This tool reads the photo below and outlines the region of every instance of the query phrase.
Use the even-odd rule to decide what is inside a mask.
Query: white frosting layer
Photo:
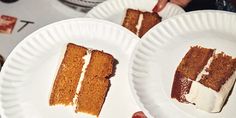
[[[143,19],[143,14],[140,14],[139,17],[138,24],[136,26],[137,30],[136,35],[140,34],[139,33],[139,30],[141,27]]]
[[[91,57],[91,53],[92,49],[88,49],[90,50],[87,50],[87,56],[86,54],[83,58],[85,62],[83,66],[82,71],[78,85],[76,91],[76,93],[79,93],[81,86],[83,80],[85,75],[86,69],[90,61]],[[76,113],[78,114],[79,118],[97,118],[97,116],[86,113],[80,112]],[[74,99],[77,99],[77,97],[74,97]]]
[[[195,106],[199,109],[204,110],[208,112],[220,112],[230,91],[231,90],[236,78],[236,70],[232,75],[221,88],[219,92],[217,92],[210,88],[206,87],[200,83],[196,81],[193,81],[193,82],[190,89],[189,93],[186,95],[185,96],[187,100],[188,101],[195,104]]]
[[[196,81],[199,81],[202,77],[202,75],[206,75],[210,73],[206,71],[207,67],[208,69],[213,60],[213,57],[211,57],[208,61],[206,65],[205,65],[203,69],[198,75],[196,79]]]
[[[82,72],[80,77],[76,91],[76,93],[79,93],[81,86],[83,80],[85,75],[86,69],[90,61],[91,55],[91,50],[87,50],[87,56],[86,54],[83,58],[85,62],[82,68]],[[76,103],[77,97],[74,97],[73,102],[74,103]]]
[[[85,75],[86,69],[90,61],[91,57],[91,53],[92,49],[88,49],[87,52],[88,53],[84,56],[83,57],[83,58],[85,62],[82,68],[82,72],[79,80],[78,85],[76,89],[76,93],[79,93],[81,86],[83,80]],[[60,63],[59,62],[57,66],[57,70],[56,72],[58,72],[60,65],[63,60],[67,48],[62,48],[60,55],[58,60]],[[78,112],[77,114],[79,118],[98,118],[97,116],[81,112]],[[72,106],[67,106],[71,108],[71,110],[74,110],[76,106],[77,95],[75,95],[73,99],[73,103]],[[58,73],[55,73],[55,78],[56,76],[56,74]],[[61,65],[64,66],[66,65]]]

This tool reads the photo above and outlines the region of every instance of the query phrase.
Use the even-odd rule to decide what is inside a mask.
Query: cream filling
[[[139,33],[139,31],[141,27],[143,19],[143,14],[140,14],[139,17],[138,24],[135,26],[137,30],[136,35],[140,34]]]
[[[191,103],[194,103],[196,107],[196,108],[207,111],[208,112],[220,112],[231,89],[235,81],[236,77],[236,70],[221,88],[219,92],[217,92],[210,88],[206,87],[200,83],[198,82],[202,77],[203,74],[208,74],[208,72],[206,72],[206,70],[210,65],[213,59],[214,58],[210,58],[207,64],[198,76],[197,75],[196,81],[192,81],[192,84],[189,93],[185,95],[186,99]]]
[[[206,71],[207,67],[208,69],[213,60],[213,57],[211,57],[208,61],[206,65],[205,65],[203,69],[198,75],[196,79],[196,81],[200,81],[203,75],[206,75],[210,73]]]
[[[82,83],[83,79],[84,80],[86,69],[90,61],[91,57],[91,53],[92,49],[88,49],[87,52],[87,56],[86,54],[83,58],[85,62],[82,68],[82,72],[80,77],[76,91],[76,94],[74,98],[73,99],[74,106],[76,107],[77,99],[77,94],[79,93]],[[80,112],[78,112],[77,115],[81,118],[97,118],[97,116],[86,113]]]
[[[90,61],[91,55],[91,51],[89,48],[87,51],[87,56],[86,54],[83,58],[85,62],[82,68],[82,72],[79,80],[78,85],[76,89],[76,94],[74,98],[73,99],[73,104],[77,102],[77,94],[79,93],[81,86],[83,80],[85,75],[86,69]]]
[[[87,52],[88,53],[84,56],[83,57],[83,58],[85,62],[82,68],[82,72],[77,86],[76,91],[76,95],[74,96],[72,106],[69,108],[73,108],[74,111],[74,108],[72,107],[76,107],[77,99],[77,93],[79,93],[81,86],[83,80],[85,75],[86,69],[90,61],[91,57],[91,53],[92,49],[88,49]],[[60,67],[61,62],[62,62],[65,55],[66,49],[68,48],[63,48],[61,51],[60,55],[59,56],[58,61],[60,62],[57,66],[58,69],[57,70],[54,76],[55,76],[54,78],[55,78],[58,71],[58,70]],[[88,114],[87,113],[79,112],[76,114],[81,118],[97,118],[97,116]],[[65,65],[61,65],[65,67],[63,68],[66,68]]]

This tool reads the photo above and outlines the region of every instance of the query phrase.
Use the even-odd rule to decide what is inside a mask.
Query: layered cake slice
[[[187,100],[192,103],[195,104],[198,109],[201,109],[210,112],[220,112],[232,88],[236,78],[236,71],[235,73],[236,67],[236,58],[234,59],[230,56],[227,55],[223,53],[218,53],[220,54],[215,54],[208,60],[208,64],[203,68],[205,68],[198,76],[198,81],[194,82],[193,83],[189,93],[186,96]]]
[[[87,67],[84,78],[82,82],[80,91],[79,91],[77,103],[76,112],[83,112],[94,115],[98,116],[101,110],[103,104],[105,100],[106,95],[110,86],[110,81],[109,79],[113,73],[113,70],[114,60],[112,56],[112,55],[106,53],[100,52],[102,51],[93,50],[91,54],[91,57],[89,65]]]
[[[136,34],[138,30],[136,26],[139,22],[139,18],[141,13],[141,11],[132,9],[127,9],[126,13],[122,26],[123,26],[130,30],[131,31]]]
[[[139,10],[131,9],[127,9],[126,13],[122,26],[126,27],[128,29],[140,37],[141,37],[150,29],[155,25],[159,23],[160,21],[161,23],[161,18],[157,13],[153,12],[149,12],[145,11],[145,12]]]
[[[185,57],[189,54],[193,55],[195,54],[191,54],[192,47],[182,60],[179,66],[175,72],[179,74],[175,76],[174,81],[172,87],[172,92],[171,94],[172,98],[175,98],[180,101],[180,102],[184,101],[189,103],[193,103],[198,109],[204,110],[208,112],[220,112],[232,88],[236,78],[236,58],[232,58],[232,57],[225,54],[223,52],[219,53],[215,53],[213,49],[209,49],[203,48],[197,46],[196,49],[197,50],[203,49],[208,50],[213,50],[210,52],[212,52],[211,56],[206,60],[204,60],[204,64],[200,62],[202,61],[196,61],[195,63],[191,62],[192,64],[201,66],[201,67],[200,71],[196,71],[197,75],[196,75],[193,80],[190,76],[187,76],[183,73],[191,71],[192,67],[189,61],[186,65],[185,61]],[[190,67],[184,72],[182,72],[178,71],[178,69],[182,64],[183,62],[186,67]],[[192,56],[190,57],[194,60],[197,56]],[[200,54],[200,58],[204,58],[204,56]],[[196,52],[199,53],[203,53],[200,51]],[[186,85],[186,80],[188,84]],[[178,78],[182,78],[183,79],[178,79]],[[183,98],[183,100],[181,99],[178,98]],[[182,76],[177,76],[180,75]],[[203,68],[202,65],[203,64]]]
[[[49,103],[50,105],[54,105],[59,104],[68,105],[72,104],[74,96],[75,96],[77,87],[80,77],[84,63],[85,62],[83,58],[87,53],[87,48],[73,44],[71,44],[71,43],[67,45],[67,48],[60,66],[55,79],[51,94]]]
[[[115,65],[114,61],[114,57],[110,54],[97,50],[89,49],[85,47],[69,43],[65,52],[64,57],[57,73],[56,79],[55,79],[50,98],[49,103],[51,105],[55,105],[59,104],[66,105],[75,105],[75,112],[83,113],[81,115],[89,114],[93,116],[98,117],[99,114],[105,101],[106,96],[110,87],[110,79],[114,74]]]
[[[212,55],[214,51],[213,49],[208,49],[197,46],[193,46],[195,47],[191,47],[190,49],[184,57],[177,68],[176,72],[175,73],[174,79],[172,87],[171,97],[176,99],[180,102],[187,102],[185,98],[185,95],[189,93],[189,92],[192,82],[196,80],[197,76],[202,70],[207,63],[208,60]]]

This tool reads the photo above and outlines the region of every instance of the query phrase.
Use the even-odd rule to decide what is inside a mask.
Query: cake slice
[[[74,97],[76,93],[76,89],[82,72],[83,64],[84,66],[84,61],[83,57],[87,54],[87,48],[70,43],[67,46],[67,48],[60,66],[55,79],[51,94],[49,102],[50,105],[54,105],[59,104],[68,105],[72,104],[73,100]]]
[[[75,112],[80,112],[79,116],[80,115],[90,116],[94,116],[98,117],[106,98],[106,96],[110,87],[110,77],[114,75],[115,70],[115,61],[114,57],[110,54],[97,50],[89,49],[85,47],[76,45],[71,43],[70,42],[67,46],[65,54],[58,71],[56,76],[49,101],[49,105],[56,105],[60,104],[65,105],[75,105]]]
[[[126,27],[128,29],[134,33],[136,34],[138,30],[136,26],[138,24],[140,15],[141,13],[141,11],[132,9],[127,9],[125,18],[124,19],[122,26]]]
[[[142,11],[133,9],[127,9],[126,13],[122,26],[126,27],[128,29],[140,37],[142,37],[147,31],[160,22],[161,22],[161,18],[157,13],[153,12]]]
[[[189,102],[187,101],[186,100],[185,95],[188,94],[191,86],[192,82],[196,80],[197,76],[202,70],[207,63],[208,60],[212,55],[214,51],[213,49],[209,49],[200,47],[198,46],[193,46],[195,47],[191,47],[190,49],[184,57],[177,68],[176,72],[175,73],[174,79],[172,87],[171,97],[176,99],[180,102]]]
[[[192,103],[199,109],[206,110],[204,111],[211,112],[220,112],[223,107],[230,92],[231,91],[236,78],[236,71],[235,73],[236,67],[236,58],[234,59],[230,56],[227,55],[222,52],[223,53],[215,54],[209,59],[208,64],[203,71],[198,75],[199,77],[199,81],[193,83],[191,88],[189,94],[186,95],[187,100]]]
[[[171,97],[176,99],[180,102],[191,103],[195,105],[199,109],[204,110],[208,112],[220,112],[223,107],[228,96],[230,91],[231,91],[236,78],[236,58],[232,58],[232,57],[222,52],[216,54],[214,49],[209,49],[197,46],[195,46],[190,49],[180,63],[176,71],[172,88]]]
[[[110,82],[109,78],[112,76],[114,67],[113,68],[114,63],[114,59],[112,55],[97,50],[93,50],[91,54],[91,58],[86,70],[84,78],[82,82],[80,90],[78,94],[76,112],[80,112],[87,113],[93,115],[98,116],[101,110],[110,86]]]

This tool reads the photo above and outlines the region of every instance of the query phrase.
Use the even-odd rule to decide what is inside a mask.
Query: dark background
[[[193,0],[184,8],[185,10],[186,11],[201,10],[205,9],[204,10],[208,9],[206,10],[223,10],[227,11],[236,12],[236,0]]]

